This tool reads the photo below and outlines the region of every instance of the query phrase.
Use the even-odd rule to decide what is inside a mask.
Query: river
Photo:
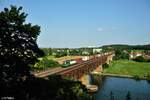
[[[102,82],[100,82],[99,91],[97,91],[94,95],[94,100],[127,100],[126,97],[127,99],[127,95],[128,93],[128,97],[132,99],[129,100],[150,100],[150,83],[146,80],[136,80],[128,78],[109,77],[103,77]]]

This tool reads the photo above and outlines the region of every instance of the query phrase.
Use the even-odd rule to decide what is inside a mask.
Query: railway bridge
[[[114,53],[112,52],[108,52],[106,53],[100,54],[86,61],[84,61],[81,63],[76,64],[71,66],[67,68],[60,68],[53,71],[44,71],[46,72],[36,74],[36,76],[41,77],[46,77],[50,75],[54,75],[55,74],[60,75],[64,78],[71,78],[75,80],[80,80],[83,84],[88,85],[89,83],[88,75],[92,73],[93,72],[102,72],[103,70],[103,69],[102,65],[106,63],[109,64],[112,59],[114,55]]]
[[[84,84],[86,85],[90,84],[89,81],[89,76],[90,78],[89,74],[91,74],[93,72],[102,72],[103,70],[103,69],[102,65],[107,63],[108,64],[111,62],[114,55],[112,52],[108,52],[110,53],[105,53],[100,55],[99,57],[95,57],[87,61],[80,64],[75,65],[63,70],[58,72],[57,74],[61,75],[62,77],[66,77],[74,79],[79,80]]]

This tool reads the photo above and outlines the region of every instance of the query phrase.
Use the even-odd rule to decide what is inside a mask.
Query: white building
[[[102,51],[102,49],[98,48],[94,48],[93,51],[93,53],[101,53]]]

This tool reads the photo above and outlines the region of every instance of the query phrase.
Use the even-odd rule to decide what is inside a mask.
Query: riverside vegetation
[[[142,56],[138,56],[133,59],[130,59],[130,52],[143,52],[145,54],[149,55],[150,53],[149,49],[150,47],[149,45],[145,46],[130,46],[126,45],[128,46],[120,45],[112,45],[113,48],[114,46],[115,54],[115,55],[112,62],[110,63],[109,67],[105,65],[104,68],[104,73],[113,74],[115,74],[119,76],[120,75],[125,75],[135,77],[133,78],[137,79],[141,78],[150,79],[150,59],[146,59]],[[140,50],[137,50],[138,49]]]
[[[117,61],[112,61],[109,67],[109,68],[104,69],[104,73],[116,74],[121,75],[127,75],[132,76],[136,78],[149,78],[150,80],[150,63],[148,62],[137,62],[130,60],[115,60]]]

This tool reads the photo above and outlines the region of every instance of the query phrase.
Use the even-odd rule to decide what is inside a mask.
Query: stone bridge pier
[[[90,74],[84,74],[84,75],[80,77],[79,81],[81,81],[83,85],[87,85],[86,86],[90,84],[91,77]]]
[[[113,54],[111,56],[110,54],[107,58],[106,63],[109,64],[110,64],[110,62],[114,59],[112,58],[116,55]]]
[[[85,74],[82,75],[79,79],[80,82],[81,80],[82,84],[83,84],[87,86],[88,85],[90,85],[91,81],[91,75],[93,74],[97,74],[103,71],[103,69],[102,65],[100,65],[96,67],[92,72]]]
[[[90,85],[91,77],[92,74],[98,74],[102,72],[103,70],[103,66],[102,65],[106,63],[109,64],[111,64],[109,63],[113,60],[114,54],[107,56],[107,58],[105,59],[99,59],[99,60],[101,63],[101,64],[96,67],[95,66],[95,70],[94,68],[90,73],[91,74],[83,74],[80,78],[79,80],[83,83],[82,84],[86,85]],[[105,63],[102,63],[104,60],[105,60]]]

